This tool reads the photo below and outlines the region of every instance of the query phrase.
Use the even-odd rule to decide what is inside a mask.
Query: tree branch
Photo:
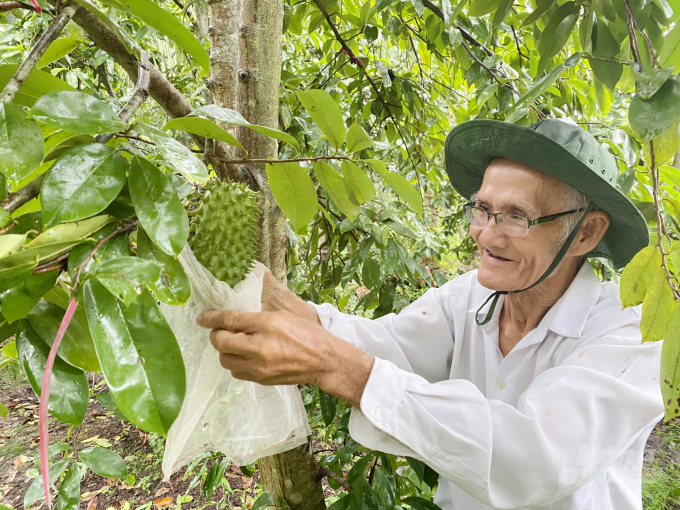
[[[318,477],[323,479],[324,477],[332,479],[342,486],[346,491],[351,493],[353,490],[352,486],[343,478],[334,472],[323,466],[319,466]]]
[[[34,8],[18,1],[9,1],[5,2],[0,2],[0,12],[6,12],[15,9],[19,8],[31,10],[34,10]]]
[[[143,50],[140,50],[140,59],[138,67],[138,77],[136,87],[127,103],[117,115],[123,122],[128,123],[137,109],[141,106],[148,96],[148,90],[150,79],[150,69],[151,65],[147,55]],[[105,135],[98,135],[96,138],[99,143],[106,143],[115,135],[112,133]]]
[[[11,213],[32,199],[39,195],[42,181],[44,177],[44,174],[42,174],[22,188],[13,193],[10,193],[5,199],[0,202],[0,206],[8,212]]]
[[[640,33],[644,40],[652,63],[652,67],[659,66],[659,63],[654,49],[646,33],[642,30],[633,14],[629,4],[629,0],[624,0],[624,4],[628,23],[629,35],[631,48],[636,56],[637,60],[636,59],[641,71],[643,66],[640,57],[638,44],[635,36],[634,29],[639,33]]]
[[[311,161],[328,160],[351,160],[352,158],[345,156],[322,156],[305,158],[285,159],[247,159],[235,160],[213,155],[211,158],[224,163],[233,164],[260,163],[272,163],[270,164],[293,162]]]
[[[668,268],[666,258],[667,254],[664,250],[663,244],[664,234],[664,228],[663,217],[659,202],[659,179],[658,170],[655,166],[655,160],[653,142],[649,142],[651,172],[653,181],[653,197],[657,223],[657,246],[661,255],[661,264],[665,272],[666,279],[672,291],[676,301],[680,303],[680,291],[674,283],[673,278]]]
[[[483,44],[475,39],[473,36],[464,29],[455,23],[454,19],[453,25],[461,34],[463,38],[473,45],[482,48],[488,56],[493,56],[494,52]],[[429,0],[423,0],[423,5],[432,12],[436,15],[443,21],[445,21],[444,15],[441,9]]]
[[[31,50],[25,60],[22,62],[17,71],[7,84],[0,95],[0,101],[12,101],[14,97],[35,67],[42,56],[51,44],[58,36],[64,27],[81,7],[76,4],[72,4],[63,8],[54,21]]]

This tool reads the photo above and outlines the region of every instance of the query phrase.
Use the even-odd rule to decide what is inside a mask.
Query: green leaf
[[[631,102],[628,116],[631,128],[646,142],[662,133],[672,125],[680,115],[680,76],[676,75],[667,80],[653,96],[646,100],[636,95]]]
[[[266,165],[267,176],[272,193],[278,205],[290,222],[295,232],[297,232],[311,221],[316,213],[318,205],[316,191],[313,183],[306,170],[296,163],[278,163]]]
[[[158,169],[145,159],[134,155],[128,179],[130,196],[138,218],[145,231],[157,246],[167,253],[173,255],[178,255],[186,243],[189,231],[188,216],[172,185],[166,176]]]
[[[660,69],[649,68],[638,72],[635,67],[631,67],[635,81],[635,94],[645,100],[650,99],[673,74],[673,66]]]
[[[38,264],[38,262],[30,262],[30,261],[23,264],[9,264],[6,266],[0,267],[0,292],[3,292],[19,284],[33,274],[32,271]],[[6,259],[0,259],[0,261],[4,261]],[[7,257],[9,260],[11,257]]]
[[[134,131],[149,138],[156,146],[164,160],[176,171],[180,173],[189,180],[201,184],[206,184],[209,178],[208,170],[192,151],[166,133],[152,126],[142,123],[138,123],[135,127]]]
[[[24,250],[16,254],[17,255],[34,248],[56,244],[82,240],[90,236],[115,219],[107,215],[101,215],[80,221],[59,224],[46,230],[24,246]],[[7,260],[11,256],[4,259]]]
[[[73,38],[65,37],[53,41],[38,62],[36,66],[37,68],[41,68],[67,55],[81,44],[80,40]]]
[[[25,510],[29,508],[36,502],[44,497],[44,486],[42,477],[40,475],[29,487],[25,493],[23,502]],[[49,477],[48,479],[50,487],[54,485],[69,465],[71,459],[63,459],[49,467]]]
[[[502,1],[495,13],[492,22],[492,27],[498,27],[505,19],[510,12],[514,4],[514,0],[502,0]]]
[[[111,412],[118,418],[122,420],[128,421],[124,414],[120,410],[115,403],[111,394],[109,393],[99,393],[95,395],[97,399],[106,410]]]
[[[502,0],[471,0],[471,2],[467,12],[468,16],[474,17],[478,17],[483,16],[492,12],[498,8],[502,2]]]
[[[482,89],[477,99],[477,104],[480,108],[487,102],[489,98],[497,92],[498,88],[498,83],[494,83]]]
[[[31,110],[32,117],[47,125],[75,133],[92,134],[102,134],[119,132],[125,129],[126,125],[108,104],[91,95],[75,91],[54,91],[44,95],[37,100]]]
[[[182,23],[179,17],[167,11],[151,0],[104,0],[103,3],[111,7],[122,10],[136,17],[145,24],[153,28],[173,41],[176,45],[194,58],[201,68],[201,75],[208,75],[210,71],[210,59],[204,47]]]
[[[563,63],[557,66],[544,77],[534,84],[506,113],[506,121],[511,122],[510,117],[513,112],[518,112],[518,107],[528,102],[532,102],[539,96],[545,92],[563,73],[565,70],[574,66],[578,63],[583,53],[577,53],[567,58]]]
[[[354,196],[348,195],[348,187],[342,176],[332,167],[328,164],[322,161],[314,161],[313,166],[315,174],[320,184],[343,214],[353,221],[360,212],[360,208]]]
[[[613,22],[616,18],[616,12],[610,0],[595,0],[594,4],[597,12],[604,16],[608,20]]]
[[[345,180],[350,187],[359,204],[363,204],[373,199],[376,195],[375,187],[369,176],[356,165],[352,162],[348,160],[343,160],[341,166],[343,176]]]
[[[654,341],[663,339],[663,337],[669,317],[678,304],[675,300],[671,289],[666,279],[666,274],[664,269],[659,269],[652,275],[647,292],[643,301],[640,327],[643,341]]]
[[[143,230],[139,229],[137,235],[137,253],[138,257],[155,262],[160,269],[160,274],[156,281],[150,283],[150,287],[157,299],[171,305],[182,305],[188,300],[191,294],[191,285],[189,279],[179,261],[175,258],[167,254],[156,246],[148,237]]]
[[[87,145],[81,145],[71,148],[58,158],[45,175],[41,188],[42,214],[45,227],[50,227],[63,222],[85,219],[103,211],[119,194],[125,184],[126,172],[129,165],[117,150],[103,144],[96,143]]]
[[[380,264],[374,259],[369,257],[363,261],[362,278],[364,284],[368,289],[372,289],[378,287],[382,284],[382,277],[381,273]]]
[[[87,379],[83,371],[68,364],[58,356],[56,356],[51,376],[51,384],[48,406],[49,412],[61,421],[79,426],[87,410],[89,398],[89,387]],[[17,328],[16,342],[22,367],[35,394],[40,398],[43,376],[50,349],[30,326],[26,319],[19,321]]]
[[[161,313],[153,297],[148,290],[144,291],[134,304],[123,310],[118,300],[98,281],[91,279],[86,282],[83,289],[84,303],[96,351],[111,394],[117,406],[130,421],[143,430],[165,435],[179,413],[185,392],[185,372],[180,350],[174,335]]]
[[[612,35],[606,23],[598,18],[595,31],[593,33],[593,56],[612,60],[616,60],[620,51],[620,45]],[[623,64],[596,59],[589,59],[589,63],[596,77],[611,90],[615,90],[616,86],[620,79],[623,71]]]
[[[298,98],[303,106],[307,111],[312,119],[326,136],[330,142],[336,149],[340,148],[345,139],[346,131],[341,109],[331,95],[327,91],[318,89],[302,91],[296,92]]]
[[[9,409],[7,407],[4,403],[0,402],[0,417],[3,417],[1,418],[6,419],[9,413]]]
[[[258,497],[253,504],[250,510],[267,510],[268,506],[274,505],[273,497],[270,493],[266,492]]]
[[[393,471],[390,473],[387,472],[387,467],[383,463],[383,467],[377,467],[374,473],[373,487],[376,497],[381,504],[381,508],[395,508],[395,503],[396,485]]]
[[[156,281],[160,276],[160,269],[155,262],[137,257],[128,256],[124,256],[107,261],[97,268],[96,273],[97,279],[114,295],[121,299],[126,306],[130,306],[137,298],[144,286]]]
[[[296,139],[289,134],[272,128],[252,124],[245,119],[239,112],[212,104],[199,107],[190,114],[195,117],[200,115],[212,118],[228,124],[243,126],[267,136],[287,143],[300,150],[300,146]]]
[[[238,147],[245,150],[241,143],[232,135],[220,127],[213,121],[208,119],[197,117],[182,117],[171,120],[165,125],[163,129],[178,129],[200,136],[222,141]]]
[[[405,201],[420,217],[422,214],[423,206],[421,197],[418,191],[407,181],[405,177],[400,174],[388,171],[386,163],[380,160],[371,159],[361,160],[370,165],[383,179],[401,199]]]
[[[678,121],[676,120],[668,129],[659,135],[655,136],[652,141],[655,159],[655,166],[658,167],[674,159],[675,154],[680,146],[680,138],[678,135]],[[649,144],[646,143],[642,145],[643,156],[646,162],[651,162],[651,156],[649,150]]]
[[[668,35],[659,56],[659,62],[663,67],[674,66],[677,68],[680,64],[680,23],[676,23],[675,25]]]
[[[13,102],[25,106],[31,107],[39,97],[51,91],[64,90],[72,91],[76,90],[66,82],[53,76],[49,73],[36,69],[34,69],[22,85]],[[3,89],[19,68],[19,64],[9,64],[0,66],[0,90]]]
[[[638,252],[625,268],[622,274],[620,282],[620,297],[624,308],[638,305],[642,303],[649,287],[652,276],[656,273],[661,266],[661,255],[657,247],[651,246],[645,248]]]
[[[321,412],[325,425],[329,426],[335,418],[338,400],[338,398],[325,392],[321,388],[317,388]]]
[[[70,136],[60,141],[50,148],[43,160],[43,163],[56,159],[69,149],[78,145],[85,144],[90,144],[95,142],[95,138],[87,134],[78,134],[76,135]],[[64,131],[59,133],[65,133]],[[48,149],[46,144],[46,150]]]
[[[667,421],[680,415],[680,307],[673,310],[666,326],[661,356],[661,378],[662,382],[661,387],[663,398],[665,405],[665,415],[664,419]]]
[[[57,498],[57,510],[78,510],[80,506],[81,494],[80,490],[81,488],[81,475],[80,470],[77,464],[72,464],[66,473],[60,486]]]
[[[547,61],[557,55],[564,46],[571,34],[578,19],[580,8],[575,2],[569,1],[559,6],[552,14],[546,26],[539,39],[537,47],[538,52],[541,57],[541,62]],[[540,68],[537,74],[540,74]]]
[[[373,146],[373,141],[360,124],[354,123],[347,132],[346,139],[347,151],[350,153],[355,153]]]
[[[0,237],[0,258],[13,253],[20,251],[25,243],[28,234],[5,234]]]
[[[25,317],[38,302],[42,296],[50,290],[54,285],[58,276],[58,271],[43,272],[45,273],[32,274],[18,285],[0,294],[0,300],[2,308],[2,314],[10,323],[14,322]]]
[[[407,497],[400,502],[408,505],[415,510],[442,510],[439,506],[432,502],[420,497]]]
[[[71,365],[86,371],[99,372],[99,364],[92,339],[84,316],[81,312],[80,306],[66,331],[58,350],[58,356]],[[46,344],[51,347],[55,339],[64,314],[64,309],[43,299],[38,302],[28,315],[27,319],[31,327]]]
[[[127,476],[128,472],[125,462],[121,456],[111,450],[96,446],[86,448],[78,452],[78,456],[83,463],[97,475],[107,478],[123,479]]]
[[[521,26],[526,26],[534,23],[540,18],[548,12],[557,2],[557,0],[542,0],[537,6],[522,22]]]
[[[35,121],[29,118],[21,107],[10,102],[0,103],[0,172],[11,179],[18,181],[33,172],[41,163],[44,153],[44,141],[39,127]]]

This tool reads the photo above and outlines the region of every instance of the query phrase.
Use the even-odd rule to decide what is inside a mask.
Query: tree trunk
[[[274,128],[278,128],[278,101],[282,48],[283,0],[210,0],[211,77],[209,83],[215,104],[238,111],[250,122]],[[264,487],[277,500],[282,497],[293,510],[320,510],[325,508],[322,486],[317,477],[318,467],[314,460],[310,443],[293,450],[259,460],[259,465]],[[216,168],[220,178],[244,181],[259,191],[262,214],[258,259],[268,267],[279,282],[285,283],[287,278],[286,255],[288,240],[284,225],[285,218],[275,202],[268,183],[265,164],[225,165]],[[224,126],[243,144],[250,158],[277,159],[278,141],[244,127]],[[239,160],[246,155],[234,146],[228,156]]]

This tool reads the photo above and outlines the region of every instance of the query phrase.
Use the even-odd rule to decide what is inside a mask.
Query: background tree
[[[163,353],[178,348],[155,303],[181,304],[188,298],[186,277],[174,258],[186,241],[189,227],[181,200],[213,178],[243,182],[259,192],[262,215],[258,258],[303,298],[373,317],[398,311],[429,287],[440,285],[473,260],[474,246],[466,239],[459,198],[452,193],[443,166],[443,139],[454,124],[473,118],[494,118],[524,125],[549,117],[569,119],[590,130],[617,158],[621,171],[617,185],[633,199],[650,223],[654,242],[631,262],[621,277],[623,306],[643,303],[642,338],[664,341],[662,383],[668,420],[679,413],[680,295],[674,266],[680,209],[680,172],[671,164],[679,146],[680,86],[675,68],[680,57],[680,5],[661,0],[512,1],[346,0],[165,2],[113,0],[46,3],[1,2],[0,131],[1,206],[0,281],[3,341],[7,367],[19,362],[38,395],[51,380],[54,400],[40,406],[44,436],[48,410],[55,418],[77,425],[87,409],[87,371],[102,371],[117,410],[138,427],[164,434],[176,416],[184,391],[181,365],[159,385],[152,364],[132,367],[140,384],[131,392],[112,346]],[[313,427],[338,448],[315,459],[309,445],[258,462],[271,501],[297,509],[325,508],[321,482],[350,491],[333,503],[334,508],[391,508],[398,504],[427,509],[438,477],[425,464],[363,449],[348,436],[349,407],[319,389],[304,388],[303,393]],[[67,456],[49,470],[64,494],[75,491],[80,479]],[[160,333],[149,346],[131,323],[140,316]],[[620,280],[620,268],[600,259],[593,262],[603,279]],[[79,461],[96,471],[95,457],[110,454],[95,450],[80,455]],[[149,412],[140,412],[133,405],[140,392],[149,396]],[[105,316],[118,327],[103,331],[95,317]]]

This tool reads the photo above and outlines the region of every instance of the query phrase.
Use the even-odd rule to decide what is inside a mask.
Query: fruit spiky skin
[[[199,206],[194,210],[189,212],[191,222],[189,243],[198,261],[204,266],[218,279],[227,283],[233,287],[243,279],[250,271],[256,256],[258,246],[260,209],[258,205],[258,193],[252,190],[244,184],[215,180],[208,184],[204,193],[199,195]]]

